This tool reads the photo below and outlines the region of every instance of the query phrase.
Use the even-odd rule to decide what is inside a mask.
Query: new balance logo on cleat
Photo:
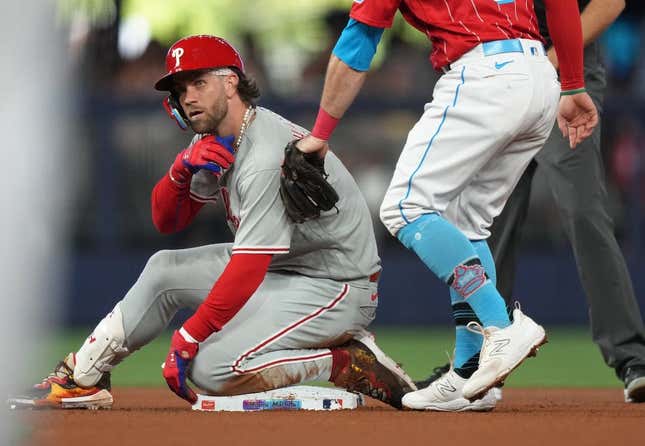
[[[446,395],[453,393],[455,393],[457,390],[455,386],[447,380],[442,380],[444,381],[439,381],[437,385],[437,388],[441,394],[445,396]]]
[[[512,340],[508,339],[498,339],[500,340],[495,340],[494,343],[495,347],[491,350],[490,355],[490,356],[494,356],[503,355],[504,353],[504,348],[508,346]]]
[[[489,411],[494,409],[496,404],[497,400],[491,391],[478,400],[471,402],[463,397],[462,391],[463,387],[467,380],[461,377],[455,373],[454,369],[451,368],[439,378],[431,382],[426,388],[416,391],[408,393],[404,396],[402,402],[404,406],[411,409],[422,410],[450,412],[475,411]]]

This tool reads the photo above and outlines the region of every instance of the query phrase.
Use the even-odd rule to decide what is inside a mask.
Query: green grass
[[[549,343],[542,347],[537,357],[526,362],[507,381],[507,386],[528,387],[620,387],[621,383],[615,377],[613,371],[605,365],[597,348],[592,342],[587,328],[548,328]],[[453,330],[440,329],[375,327],[374,331],[378,345],[397,361],[402,363],[407,372],[415,379],[425,377],[433,367],[447,363],[446,351],[452,352],[454,340]],[[166,355],[170,338],[170,334],[165,334],[127,359],[114,370],[113,386],[165,386],[161,373],[160,366]],[[68,352],[79,347],[88,333],[86,330],[72,330],[53,336],[47,344],[41,346],[42,351],[33,367],[28,370],[27,377],[34,381],[40,380],[52,366]]]

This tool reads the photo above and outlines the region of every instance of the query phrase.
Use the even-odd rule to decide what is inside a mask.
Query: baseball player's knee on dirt
[[[200,351],[192,364],[190,372],[190,379],[197,386],[209,394],[216,395],[236,395],[266,391],[291,385],[299,384],[304,381],[320,379],[319,367],[315,362],[299,364],[294,364],[256,369],[252,367],[247,371],[242,368],[244,362],[238,364],[237,355],[217,348],[215,344],[210,344],[204,351]]]
[[[123,319],[119,302],[113,310],[103,319],[99,323],[92,333],[86,340],[75,356],[76,362],[74,372],[74,381],[82,387],[90,387],[94,385],[100,380],[104,373],[109,371],[130,353],[125,344],[125,337]]]
[[[191,381],[198,387],[208,394],[215,395],[226,395],[223,390],[227,380],[233,376],[230,365],[226,367],[218,366],[215,358],[209,357],[208,361],[200,357],[200,351],[192,364],[189,376]]]
[[[301,380],[288,379],[287,375],[278,370],[267,369],[255,372],[246,372],[239,374],[231,372],[224,373],[219,375],[215,373],[212,367],[206,369],[199,367],[193,367],[191,371],[191,379],[193,383],[208,394],[215,395],[234,395],[247,394],[267,391],[301,383]]]

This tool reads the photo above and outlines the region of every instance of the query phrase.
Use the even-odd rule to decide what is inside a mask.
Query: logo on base
[[[215,401],[211,400],[203,400],[201,406],[202,410],[215,410]]]

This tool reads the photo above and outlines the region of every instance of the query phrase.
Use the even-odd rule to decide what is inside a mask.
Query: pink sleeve
[[[396,12],[402,0],[354,0],[350,13],[350,17],[364,24],[375,27],[382,28],[388,28],[392,26],[393,20]]]

